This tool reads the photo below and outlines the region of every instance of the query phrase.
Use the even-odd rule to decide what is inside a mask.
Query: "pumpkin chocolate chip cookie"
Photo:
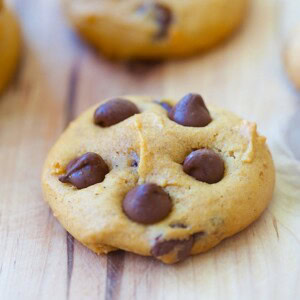
[[[119,0],[103,0],[99,1],[91,0],[62,0],[66,14],[75,28],[81,35],[85,39],[91,43],[103,53],[112,58],[123,59],[156,59],[180,57],[190,55],[212,46],[229,35],[244,19],[248,4],[248,0],[157,0],[150,1],[144,0],[129,0],[125,1]]]
[[[102,104],[91,108],[70,124],[50,152],[44,167],[42,181],[45,200],[49,203],[55,215],[67,230],[77,239],[93,251],[99,254],[121,249],[147,256],[153,256],[166,263],[174,263],[192,255],[206,251],[216,245],[224,239],[242,230],[259,217],[271,199],[274,185],[274,168],[271,155],[266,144],[266,139],[258,134],[254,123],[243,120],[231,113],[216,107],[206,106],[201,96],[196,94],[188,94],[178,102],[169,99],[156,101],[150,97],[138,97],[130,96],[108,100]]]
[[[2,91],[12,77],[16,68],[20,53],[20,33],[18,24],[16,18],[10,10],[6,8],[2,0],[0,0],[0,67],[0,92]]]

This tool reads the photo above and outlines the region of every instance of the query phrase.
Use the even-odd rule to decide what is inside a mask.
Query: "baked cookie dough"
[[[266,144],[266,138],[257,134],[256,124],[241,119],[232,113],[213,106],[206,107],[200,95],[188,94],[177,103],[170,99],[158,101],[150,97],[141,97],[129,96],[110,100],[91,108],[70,124],[50,152],[44,166],[42,181],[44,197],[61,223],[74,237],[96,253],[101,254],[120,249],[147,256],[153,256],[166,263],[174,263],[187,257],[210,249],[226,238],[242,230],[259,217],[271,199],[274,185],[274,168],[271,155]]]
[[[294,31],[289,40],[285,48],[284,55],[285,64],[286,70],[290,78],[294,84],[296,88],[300,90],[300,24],[297,29]]]
[[[150,1],[144,0],[100,0],[62,0],[66,14],[75,28],[81,35],[85,39],[91,43],[103,53],[112,58],[123,59],[155,59],[180,57],[190,55],[212,46],[229,35],[244,19],[248,4],[248,0],[157,0]]]
[[[2,0],[0,0],[0,67],[0,92],[2,91],[12,77],[15,71],[18,61],[20,53],[20,33],[19,26],[17,22],[16,18],[10,10],[6,8]]]

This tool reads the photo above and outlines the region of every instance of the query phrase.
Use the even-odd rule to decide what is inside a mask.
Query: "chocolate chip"
[[[192,235],[194,239],[194,243],[195,242],[200,239],[204,237],[206,234],[204,231],[199,231],[201,232],[197,232]]]
[[[127,217],[132,220],[138,223],[147,224],[152,224],[160,221],[167,217],[171,211],[172,207],[172,203],[170,198],[168,194],[160,187],[155,184],[143,184],[135,188],[128,192],[123,201],[123,210]]]
[[[159,32],[157,33],[156,38],[159,39],[163,38],[167,36],[170,25],[172,23],[173,15],[172,17],[172,12],[167,6],[160,4],[156,3],[158,4],[154,4],[155,10],[156,22],[159,24],[160,28]]]
[[[163,4],[156,3],[154,4],[147,4],[143,5],[138,8],[138,12],[147,13],[153,18],[158,25],[159,26],[159,30],[156,34],[154,38],[158,40],[166,37],[173,19],[173,15],[171,9],[165,5]]]
[[[73,165],[78,161],[79,157],[77,157],[73,159],[67,164],[66,169],[68,173],[68,169],[69,171]]]
[[[223,178],[224,174],[224,163],[220,156],[213,151],[209,149],[202,149],[191,152],[185,159],[183,164],[183,168],[184,172],[191,176],[200,181],[205,182],[210,184],[219,182]]]
[[[172,106],[166,102],[162,102],[156,101],[154,102],[156,103],[163,107],[166,111],[170,112],[172,110]]]
[[[184,224],[182,223],[181,223],[173,223],[169,225],[171,228],[179,228],[184,229],[188,227]]]
[[[131,167],[138,167],[138,162],[134,160],[131,162]]]
[[[184,126],[193,127],[203,127],[209,124],[212,120],[208,110],[205,105],[205,104],[201,96],[197,94],[189,94],[184,96],[169,113],[169,118],[175,122]]]
[[[103,181],[106,175],[109,171],[108,167],[102,158],[98,154],[89,152],[79,157],[70,161],[66,168],[67,174],[59,177],[59,180],[64,183],[69,183],[73,185],[78,189],[82,189]]]
[[[158,240],[152,248],[151,250],[151,254],[155,257],[160,257],[164,255],[168,254],[174,251],[176,251],[177,255],[177,261],[181,261],[185,259],[190,253],[194,243],[194,241],[193,237],[188,238],[190,239],[184,240],[178,240],[160,241]]]
[[[133,167],[138,167],[139,162],[139,158],[138,154],[134,151],[132,151],[131,150],[130,155],[132,159],[130,163],[130,166]]]
[[[116,124],[134,115],[139,113],[139,111],[135,104],[127,100],[123,99],[113,99],[99,106],[96,110],[94,116],[94,123],[103,127],[108,127],[112,125]]]

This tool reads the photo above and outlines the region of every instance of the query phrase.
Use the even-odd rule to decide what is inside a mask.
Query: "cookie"
[[[289,40],[285,48],[284,55],[285,67],[289,77],[292,81],[294,84],[296,88],[300,90],[300,24],[297,29],[294,31]]]
[[[187,257],[210,249],[226,238],[242,230],[259,217],[271,199],[274,183],[274,168],[271,155],[266,144],[266,139],[258,134],[255,124],[241,119],[232,113],[213,106],[207,107],[199,94],[188,94],[177,103],[171,99],[158,101],[150,97],[139,97],[129,96],[109,100],[86,111],[69,125],[50,152],[44,166],[42,181],[44,197],[63,226],[78,240],[96,253],[101,254],[120,249],[147,256],[153,256],[166,263],[174,263]]]
[[[16,18],[10,10],[6,8],[2,0],[0,0],[0,67],[0,92],[2,91],[12,77],[15,71],[18,61],[20,53],[20,32],[18,23]]]
[[[180,57],[191,55],[214,45],[229,35],[244,19],[248,4],[248,0],[161,0],[151,1],[139,0],[115,1],[107,0],[98,1],[90,0],[62,0],[65,12],[71,23],[80,34],[84,38],[109,57],[119,59],[159,59]]]

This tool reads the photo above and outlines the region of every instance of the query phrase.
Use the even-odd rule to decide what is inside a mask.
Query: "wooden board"
[[[112,63],[98,56],[73,35],[61,14],[58,0],[13,0],[12,4],[19,16],[22,24],[24,37],[24,53],[19,72],[11,86],[0,100],[0,164],[1,168],[0,199],[0,299],[153,299],[300,299],[300,118],[300,96],[291,86],[284,73],[281,60],[281,51],[288,32],[300,18],[300,0],[254,0],[247,20],[239,32],[225,44],[203,55],[184,60],[149,66]],[[122,252],[113,253],[107,256],[97,256],[72,239],[54,218],[42,198],[40,183],[41,168],[47,152],[68,122],[89,106],[105,98],[125,94],[148,94],[156,96],[173,96],[178,98],[190,91],[201,93],[208,102],[222,106],[258,123],[259,130],[267,137],[277,166],[277,182],[274,198],[268,209],[257,222],[241,233],[225,241],[209,252],[193,257],[178,265],[166,266],[153,259]]]

